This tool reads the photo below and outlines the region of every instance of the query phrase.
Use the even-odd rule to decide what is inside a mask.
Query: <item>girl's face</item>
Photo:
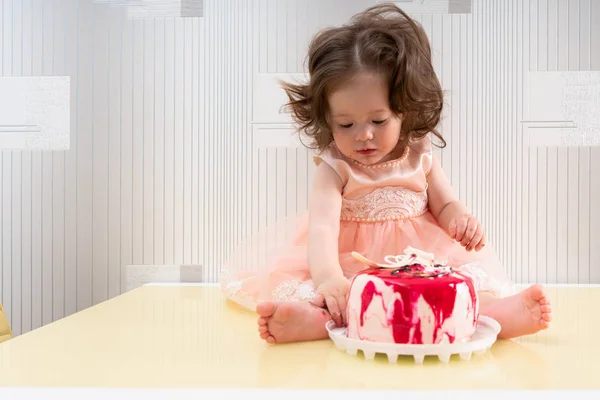
[[[342,154],[356,161],[366,165],[371,165],[392,160],[400,156],[398,146],[401,135],[401,118],[396,117],[390,109],[387,83],[382,77],[375,74],[361,73],[337,89],[329,96],[330,122],[335,144]]]

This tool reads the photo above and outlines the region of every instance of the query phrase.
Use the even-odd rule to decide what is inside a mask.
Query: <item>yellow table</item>
[[[600,348],[596,339],[600,328],[595,307],[600,303],[600,287],[550,287],[547,292],[553,303],[554,322],[548,331],[511,341],[498,341],[488,353],[463,361],[456,356],[446,365],[433,358],[418,366],[409,358],[400,358],[398,364],[389,364],[386,357],[378,356],[372,361],[338,351],[330,340],[293,344],[268,346],[258,338],[255,315],[225,301],[216,286],[144,286],[0,345],[0,386],[147,388],[173,387],[186,388],[385,389],[600,389]]]

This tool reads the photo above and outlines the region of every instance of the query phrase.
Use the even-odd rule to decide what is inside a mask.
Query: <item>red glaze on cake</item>
[[[349,338],[378,342],[386,342],[406,344],[428,344],[451,343],[469,340],[476,328],[478,311],[478,299],[472,280],[448,267],[436,263],[430,255],[408,247],[405,256],[394,257],[398,262],[385,265],[375,264],[357,255],[358,258],[372,266],[356,275],[352,280],[347,307],[348,326],[347,330]]]

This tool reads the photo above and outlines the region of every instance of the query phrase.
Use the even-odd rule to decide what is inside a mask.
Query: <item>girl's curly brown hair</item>
[[[293,119],[313,141],[313,147],[323,150],[334,140],[328,120],[329,109],[327,99],[336,87],[359,72],[372,72],[384,74],[389,83],[389,107],[395,115],[403,114],[402,139],[405,144],[422,138],[431,132],[441,141],[440,147],[446,147],[446,142],[436,128],[440,120],[443,104],[442,88],[432,65],[430,44],[424,29],[394,4],[380,4],[369,8],[353,17],[348,24],[323,30],[314,37],[309,47],[308,62],[310,81],[306,84],[281,83],[289,99],[287,106],[291,108]]]

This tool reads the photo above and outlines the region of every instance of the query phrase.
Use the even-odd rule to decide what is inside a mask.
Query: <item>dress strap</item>
[[[344,186],[346,185],[349,179],[350,173],[350,166],[346,160],[344,160],[342,155],[339,151],[336,146],[332,143],[329,147],[324,150],[317,155],[313,156],[313,161],[317,167],[323,162],[330,166],[340,177]]]
[[[417,156],[424,172],[427,177],[431,169],[432,165],[433,149],[430,135],[429,134],[424,137],[416,141],[411,142],[409,145],[413,157]]]

